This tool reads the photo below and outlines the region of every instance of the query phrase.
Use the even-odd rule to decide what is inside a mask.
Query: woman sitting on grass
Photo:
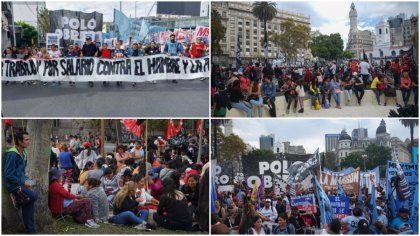
[[[90,200],[81,195],[74,195],[64,189],[65,188],[61,185],[63,170],[52,168],[49,173],[50,182],[49,187],[49,194],[48,205],[51,212],[54,218],[56,218],[62,215],[68,215],[72,216],[74,221],[78,223],[84,224],[88,227],[92,228],[96,228],[101,227],[93,221],[92,212],[92,208]]]
[[[99,188],[100,182],[98,179],[93,178],[89,178],[88,180],[87,178],[87,187],[86,185],[87,193],[87,197],[90,199],[92,207],[93,216],[94,220],[98,223],[107,221],[109,216],[109,206],[107,198],[107,196],[104,191],[100,186]]]
[[[183,193],[176,189],[174,181],[170,178],[166,178],[163,182],[163,194],[160,200],[157,212],[153,214],[153,218],[157,223],[165,228],[172,230],[187,230],[191,229],[192,225],[192,220],[191,215],[188,209],[188,203]]]
[[[136,225],[135,228],[137,229],[144,230],[152,228],[156,228],[151,224],[147,224],[148,214],[148,210],[143,210],[137,211],[137,205],[144,200],[140,197],[136,198],[135,195],[137,186],[135,182],[131,181],[124,185],[122,189],[116,194],[114,201],[114,216],[109,220],[115,224],[132,225]]]

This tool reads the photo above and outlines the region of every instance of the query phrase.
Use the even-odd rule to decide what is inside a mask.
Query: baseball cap
[[[53,168],[49,171],[49,175],[50,181],[59,179],[60,177],[64,172],[64,170],[62,169]]]
[[[88,37],[87,35],[86,40],[92,40],[92,39],[89,35]]]

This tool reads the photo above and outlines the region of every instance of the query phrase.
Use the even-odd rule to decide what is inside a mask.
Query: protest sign
[[[357,194],[359,189],[360,175],[360,171],[357,169],[347,174],[342,174],[338,175],[333,172],[329,173],[321,171],[318,172],[318,179],[323,188],[326,193],[332,193],[337,191],[339,182],[342,186],[344,191],[348,195],[352,193]]]
[[[60,45],[59,38],[58,34],[52,33],[47,33],[46,36],[46,45],[48,50],[51,50],[51,45],[55,44],[57,47],[58,49]]]
[[[2,60],[2,80],[9,81],[15,81],[38,80],[47,82],[56,81],[72,81],[77,82],[100,81],[120,81],[141,82],[158,80],[191,79],[209,77],[209,57],[195,59],[173,56],[160,55],[137,57],[122,59],[105,59],[92,57],[80,58],[61,58],[46,60],[39,59],[19,60]]]
[[[218,187],[219,192],[220,191],[233,191],[234,186],[233,183],[234,178],[233,173],[233,164],[234,163],[225,161],[223,162],[218,162],[215,168],[215,183]]]
[[[294,197],[291,197],[291,205],[292,207],[295,206],[298,208],[299,212],[303,211],[306,213],[300,213],[303,214],[315,214],[316,212],[315,199],[314,194],[309,194],[307,195],[298,196]]]
[[[368,193],[371,193],[371,185],[373,184],[372,180],[376,183],[380,183],[380,178],[379,167],[374,168],[374,169],[363,172],[360,173],[361,177],[360,187],[365,187],[368,189]]]
[[[264,178],[264,188],[272,188],[274,183],[285,185],[288,174],[287,169],[287,161],[283,160],[283,161],[279,160],[274,157],[263,157],[243,156],[242,159],[244,174],[246,178],[246,183],[248,188],[252,188],[254,181],[257,181],[258,186],[261,182],[262,178]]]
[[[328,196],[332,209],[334,216],[334,217],[339,219],[340,220],[349,215],[350,215],[350,198],[347,196]]]
[[[50,32],[53,32],[57,34],[60,41],[60,45],[65,47],[70,44],[73,40],[77,39],[81,39],[82,34],[86,32],[102,32],[103,18],[103,14],[96,12],[88,13],[84,13],[79,11],[63,10],[56,10],[54,11],[49,11],[50,27]],[[91,38],[94,39],[95,37]]]
[[[194,39],[194,43],[196,38],[197,37],[201,37],[203,42],[205,42],[206,45],[208,43],[209,31],[209,27],[202,26],[198,26],[195,31]]]

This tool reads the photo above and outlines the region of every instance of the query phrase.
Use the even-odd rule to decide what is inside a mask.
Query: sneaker
[[[16,198],[13,193],[10,193],[11,200],[14,207],[15,208],[18,210],[20,209],[20,205],[19,207],[16,202]]]
[[[387,103],[384,103],[384,106],[387,106]]]
[[[134,228],[138,230],[149,230],[151,229],[147,229],[145,224],[142,223],[133,227]]]
[[[88,82],[89,86],[89,87],[93,87],[94,85],[94,83],[92,82]]]
[[[43,86],[47,86],[48,84],[48,82],[43,82]]]
[[[176,80],[172,80],[172,84],[173,83],[177,84],[179,82]]]
[[[383,104],[379,103],[378,103],[379,106]]]
[[[153,80],[155,81],[152,81],[153,84],[157,84],[157,81]]]
[[[299,110],[298,113],[303,113],[304,111],[303,107],[302,109]]]
[[[132,87],[135,87],[136,86],[136,82],[133,82],[132,85]]]
[[[9,85],[9,83],[11,82],[7,81],[5,82],[5,86]]]
[[[86,221],[85,225],[91,228],[98,228],[101,226],[97,224],[93,219],[90,219]]]
[[[204,77],[199,80],[202,81],[206,80],[206,78]]]

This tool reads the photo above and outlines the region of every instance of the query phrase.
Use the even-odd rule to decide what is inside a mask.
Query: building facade
[[[272,150],[274,145],[275,139],[274,133],[269,135],[261,135],[259,139],[260,145],[260,149],[263,150]]]
[[[306,152],[305,148],[301,145],[293,146],[295,145],[290,145],[290,142],[288,141],[284,142],[283,141],[284,153],[288,154],[301,155],[305,155],[306,153]]]
[[[252,2],[238,2],[212,2],[212,10],[215,10],[219,12],[221,16],[223,25],[226,29],[225,38],[219,42],[222,51],[222,55],[216,55],[212,56],[212,60],[217,64],[228,66],[229,65],[235,65],[236,52],[238,48],[237,46],[238,38],[240,43],[242,52],[241,53],[242,60],[246,62],[264,57],[264,49],[262,43],[264,36],[263,22],[254,17],[252,11]],[[281,32],[280,24],[288,19],[292,19],[295,23],[310,26],[310,18],[302,14],[279,9],[277,9],[277,13],[275,18],[267,23],[267,32]],[[269,41],[268,50],[268,58],[272,60],[281,57],[281,50]],[[303,58],[311,58],[310,52],[308,50],[302,51],[300,53]]]
[[[338,145],[338,142],[340,134],[325,134],[325,152],[335,152]]]
[[[374,32],[367,30],[359,30],[358,27],[357,17],[358,17],[357,11],[354,3],[352,1],[351,8],[349,13],[350,23],[350,30],[348,36],[348,40],[346,48],[347,51],[353,52],[356,56],[357,58],[361,58],[363,54],[363,50],[368,51],[372,51],[375,40],[375,36]]]
[[[406,144],[397,137],[392,137],[387,131],[386,124],[384,120],[382,120],[376,130],[376,134],[374,138],[369,138],[368,135],[367,129],[363,128],[354,129],[351,137],[344,128],[339,136],[338,143],[335,148],[339,163],[349,155],[350,153],[358,151],[364,151],[369,145],[373,144],[386,147],[391,148],[393,154],[393,158],[397,159],[401,162],[411,162],[410,159],[411,156]],[[327,144],[327,138],[326,140],[326,146]]]

